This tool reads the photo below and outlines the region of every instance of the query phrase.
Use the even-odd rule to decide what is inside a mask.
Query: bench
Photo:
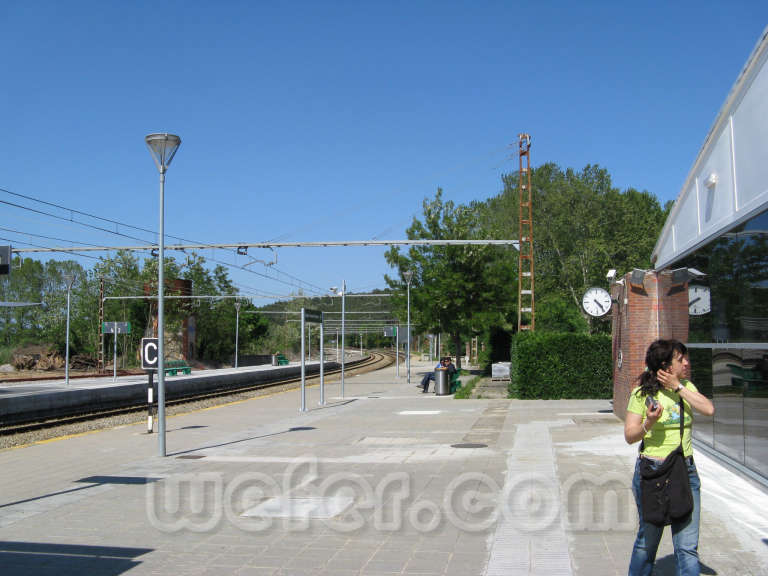
[[[280,366],[289,365],[289,361],[287,357],[282,354],[276,354],[277,362],[278,366]]]
[[[164,372],[168,375],[176,375],[179,373],[187,374],[187,375],[191,374],[191,367],[187,365],[185,361],[181,360],[173,360],[165,362]]]
[[[450,393],[453,394],[461,387],[461,382],[459,378],[459,373],[457,372],[452,375],[452,376],[450,380]]]

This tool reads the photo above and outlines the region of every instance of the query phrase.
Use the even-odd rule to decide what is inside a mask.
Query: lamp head
[[[165,173],[181,143],[181,138],[177,135],[165,133],[154,133],[146,136],[145,141],[160,173]]]

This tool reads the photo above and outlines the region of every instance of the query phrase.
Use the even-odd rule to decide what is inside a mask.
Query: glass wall
[[[768,479],[768,210],[723,234],[671,267],[688,267],[697,277],[689,281],[689,342],[692,370],[691,378],[700,391],[712,399],[716,410],[712,419],[697,414],[694,434],[696,438]]]

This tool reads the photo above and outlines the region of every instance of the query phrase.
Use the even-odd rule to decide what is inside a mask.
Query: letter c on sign
[[[158,359],[158,344],[157,339],[144,339],[142,342],[142,369],[153,369],[157,367]]]
[[[157,361],[157,346],[154,342],[150,342],[146,344],[145,353],[145,357],[148,364],[155,364]]]

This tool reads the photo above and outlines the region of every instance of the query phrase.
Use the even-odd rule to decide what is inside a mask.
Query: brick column
[[[631,273],[624,275],[623,283],[615,283],[610,290],[615,303],[612,312],[612,329],[613,343],[612,350],[614,395],[614,414],[624,419],[630,391],[637,385],[637,379],[645,368],[645,353],[650,343],[659,338],[675,338],[686,343],[688,336],[688,306],[687,283],[672,285],[671,273],[667,271],[647,271],[641,285],[631,286],[630,281]],[[621,362],[619,366],[619,353],[621,353]]]

